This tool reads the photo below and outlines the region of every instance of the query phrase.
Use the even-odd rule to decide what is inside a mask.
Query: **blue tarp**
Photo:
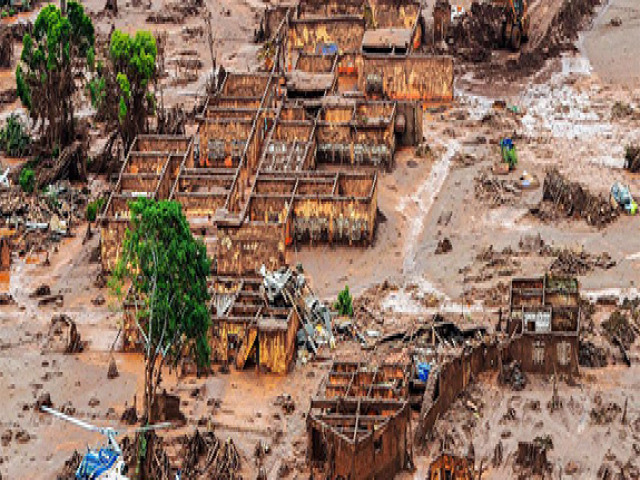
[[[119,458],[119,454],[112,449],[105,448],[97,450],[89,450],[83,459],[76,473],[76,480],[98,480],[102,474],[110,470]]]
[[[338,48],[337,44],[333,43],[328,43],[330,44],[318,44],[316,48],[316,53],[322,55],[334,55],[338,53]]]
[[[417,367],[419,380],[423,381],[427,381],[431,367],[431,365],[427,363],[419,363]]]

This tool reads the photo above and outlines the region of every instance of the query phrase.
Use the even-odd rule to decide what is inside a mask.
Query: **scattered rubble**
[[[81,454],[76,450],[69,459],[65,461],[65,465],[56,477],[56,480],[76,480],[76,472],[82,460]]]
[[[605,252],[599,255],[591,255],[584,251],[577,252],[566,248],[560,250],[556,259],[549,268],[553,274],[570,276],[583,275],[592,271],[597,268],[607,270],[615,266],[617,261],[612,260],[609,254]]]
[[[46,342],[43,348],[43,352],[53,352],[69,354],[83,352],[84,346],[75,323],[71,318],[64,314],[52,316],[49,329],[46,338]]]
[[[503,7],[474,1],[469,11],[452,27],[450,35],[452,39],[451,48],[456,55],[468,61],[478,63],[490,60],[492,50],[500,48],[500,35],[503,18]]]
[[[522,190],[520,186],[517,182],[511,180],[498,178],[487,171],[483,171],[475,180],[475,184],[474,188],[476,198],[490,205],[495,206],[512,204],[516,199],[520,198],[522,194]]]
[[[556,168],[552,168],[547,171],[543,185],[543,200],[538,208],[532,210],[533,214],[544,221],[555,221],[563,217],[582,219],[590,225],[601,228],[612,222],[619,216],[619,212],[604,195],[594,195],[579,183],[568,181]]]
[[[606,425],[615,421],[622,412],[622,408],[616,402],[610,402],[604,403],[599,395],[595,399],[596,406],[591,409],[590,416],[592,423],[599,425]]]
[[[108,368],[107,377],[109,379],[113,379],[118,377],[119,373],[116,362],[115,363],[115,358],[112,356],[110,359]]]
[[[511,386],[513,390],[520,391],[524,389],[526,385],[526,377],[522,371],[521,366],[519,362],[514,360],[510,363],[503,366],[501,377],[502,382]]]
[[[551,469],[551,465],[547,458],[547,451],[553,448],[553,443],[550,437],[537,437],[531,442],[518,442],[518,448],[516,458],[516,464],[521,467],[530,471],[536,475],[542,475]]]
[[[182,478],[197,480],[213,479],[228,480],[241,480],[240,469],[241,458],[236,446],[232,440],[221,441],[212,430],[202,433],[197,429],[193,434],[172,438],[165,438],[158,435],[153,431],[146,434],[147,453],[146,460],[149,465],[149,478],[174,478],[179,469],[182,473]],[[125,437],[121,444],[124,460],[133,469],[138,456],[138,445],[142,438],[140,433],[133,439]],[[179,452],[178,457],[169,457],[167,450]]]
[[[608,365],[608,353],[604,348],[598,347],[591,342],[586,340],[580,340],[579,357],[579,363],[581,367],[600,368]]]
[[[452,244],[449,238],[445,238],[439,241],[435,251],[435,254],[445,254],[451,252],[452,248]]]
[[[613,343],[620,341],[626,350],[636,341],[636,330],[630,323],[628,315],[619,310],[617,310],[611,314],[607,320],[602,323],[602,328],[606,337]]]
[[[640,172],[640,146],[632,145],[626,146],[625,155],[625,168],[631,172],[636,173]]]

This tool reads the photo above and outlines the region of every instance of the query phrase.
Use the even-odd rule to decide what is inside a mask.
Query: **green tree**
[[[161,377],[161,371],[166,362],[171,362],[175,365],[186,349],[192,349],[200,368],[206,368],[209,364],[210,349],[207,336],[210,324],[210,319],[207,304],[209,297],[207,287],[207,277],[211,271],[204,244],[194,238],[179,203],[171,201],[158,201],[147,199],[140,199],[130,204],[131,224],[125,235],[122,254],[114,270],[110,285],[121,298],[124,284],[132,286],[130,292],[141,304],[135,318],[144,344],[145,366],[145,388],[144,407],[146,420],[152,423],[153,404]]]
[[[353,316],[353,308],[352,297],[349,290],[349,288],[346,284],[345,287],[338,295],[337,300],[334,305],[334,307],[340,315]]]
[[[149,31],[139,31],[133,36],[116,29],[111,36],[108,55],[108,65],[98,65],[99,76],[93,80],[89,86],[92,102],[101,116],[117,125],[127,150],[138,133],[146,130],[146,121],[149,115],[155,113],[155,96],[151,89],[156,77],[156,60],[158,52],[155,37]]]
[[[33,169],[27,168],[23,168],[20,173],[19,182],[23,191],[27,193],[32,193],[35,187],[35,173]]]
[[[9,156],[23,156],[28,153],[31,139],[27,132],[27,129],[17,114],[10,114],[4,127],[0,132],[0,146]]]
[[[23,38],[23,48],[20,61],[16,70],[17,91],[22,103],[28,109],[33,120],[43,128],[48,146],[58,145],[63,148],[72,142],[75,135],[73,98],[75,91],[76,77],[83,74],[94,57],[94,28],[90,18],[86,15],[81,4],[72,0],[68,3],[66,16],[54,5],[47,5],[40,12],[36,20],[31,34],[27,33]]]
[[[86,217],[89,222],[95,221],[99,213],[102,209],[104,205],[104,198],[100,198],[88,203],[87,208]]]

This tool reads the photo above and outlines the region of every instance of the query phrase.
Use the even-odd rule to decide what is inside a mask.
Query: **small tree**
[[[99,65],[97,77],[90,83],[89,88],[92,102],[101,116],[117,125],[127,150],[138,133],[145,130],[147,116],[155,112],[155,97],[150,89],[156,77],[156,60],[158,52],[155,37],[148,31],[138,31],[133,37],[116,29],[112,34],[108,54],[109,63],[105,66]]]
[[[4,127],[0,132],[0,146],[9,156],[23,156],[28,153],[31,139],[28,134],[25,126],[17,114],[10,114]]]
[[[34,121],[45,129],[45,138],[50,149],[55,145],[63,148],[70,144],[75,137],[73,100],[77,74],[82,75],[94,60],[94,28],[90,18],[86,15],[81,4],[72,0],[68,4],[66,17],[55,5],[47,5],[40,12],[35,22],[32,33],[23,36],[23,48],[21,58],[16,70],[17,93],[22,103],[27,109]]]
[[[35,173],[33,169],[29,168],[23,168],[20,173],[19,180],[20,185],[23,191],[27,193],[33,193],[35,186]]]
[[[334,307],[340,315],[349,316],[353,316],[353,310],[352,297],[349,290],[349,288],[346,284],[345,289],[340,292],[334,305]]]
[[[194,238],[179,203],[171,201],[156,201],[148,199],[141,199],[130,204],[131,224],[125,235],[122,254],[114,270],[111,285],[118,295],[122,295],[124,282],[131,285],[131,292],[142,305],[136,315],[136,321],[144,344],[145,372],[144,414],[147,422],[152,422],[153,406],[163,367],[168,361],[176,364],[186,347],[191,346],[200,368],[208,367],[210,350],[207,337],[210,321],[207,305],[208,298],[207,277],[210,272],[210,264],[204,244]]]
[[[89,222],[95,221],[99,213],[102,209],[104,205],[104,198],[100,198],[90,202],[87,206],[86,217]]]

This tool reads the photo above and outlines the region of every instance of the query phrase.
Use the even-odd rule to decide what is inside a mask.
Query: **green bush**
[[[349,317],[353,316],[353,308],[352,297],[349,290],[349,286],[345,286],[344,290],[340,292],[334,305],[334,307],[340,315],[349,316]]]
[[[20,174],[19,178],[19,182],[23,190],[27,193],[32,193],[35,187],[35,173],[33,169],[27,168],[23,168]]]
[[[0,147],[10,156],[24,156],[28,154],[31,140],[26,131],[26,127],[21,121],[18,115],[14,114],[9,116],[5,125],[0,131]]]
[[[104,200],[105,199],[101,198],[91,202],[87,206],[87,212],[86,216],[88,221],[91,222],[95,221],[99,213],[102,209],[104,205]]]

